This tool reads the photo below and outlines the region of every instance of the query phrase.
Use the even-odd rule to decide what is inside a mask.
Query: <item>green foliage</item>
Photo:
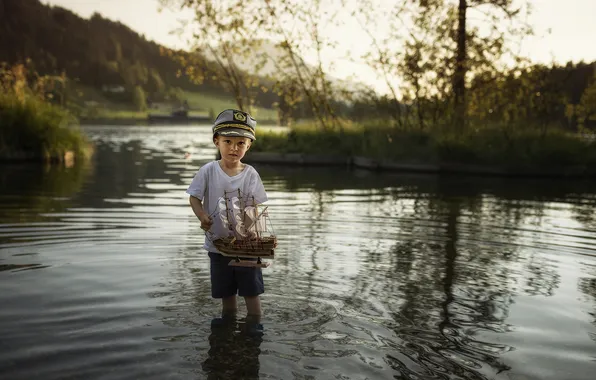
[[[81,154],[85,144],[84,136],[73,124],[73,117],[66,111],[56,106],[30,96],[22,102],[8,94],[0,94],[0,151],[7,152],[23,151],[35,154],[43,158],[60,157],[65,151],[72,150],[77,154]]]
[[[133,99],[133,103],[138,111],[145,111],[147,108],[146,98],[145,93],[142,87],[137,85],[135,87],[132,95]]]
[[[510,50],[514,41],[531,31],[523,20],[527,1],[495,0],[388,2],[380,0],[363,0],[359,2],[274,0],[270,1],[159,0],[162,5],[193,10],[196,46],[192,53],[164,48],[152,42],[120,23],[111,21],[97,14],[86,20],[63,8],[44,5],[38,0],[4,2],[0,17],[0,34],[7,43],[0,50],[0,60],[14,62],[29,56],[40,74],[67,75],[66,90],[57,93],[53,101],[65,105],[82,117],[97,116],[108,110],[115,113],[144,109],[143,104],[133,104],[132,98],[141,100],[136,86],[142,87],[151,103],[170,102],[171,108],[188,99],[192,109],[204,112],[243,105],[261,122],[278,122],[288,125],[308,119],[317,120],[321,134],[334,130],[345,117],[369,124],[369,119],[384,118],[390,125],[406,130],[419,129],[428,132],[455,126],[464,134],[464,123],[449,122],[458,112],[455,99],[455,81],[459,84],[460,98],[465,90],[466,120],[476,128],[483,129],[495,124],[540,130],[540,136],[548,129],[563,127],[570,131],[595,127],[593,66],[583,63],[560,66],[530,65]],[[385,81],[389,90],[386,95],[378,95],[365,84],[337,81],[322,69],[336,45],[336,36],[322,32],[344,25],[360,25],[362,36],[370,42],[369,54],[352,59],[365,63]],[[466,5],[466,30],[459,29],[458,4]],[[94,103],[77,99],[78,88],[93,89],[85,92]],[[514,57],[514,67],[505,70],[501,57]],[[124,92],[102,90],[104,85],[115,88],[124,87]],[[318,57],[313,63],[304,61],[305,54]]]
[[[596,124],[596,77],[595,77],[589,87],[586,88],[582,96],[578,105],[576,105],[575,111],[578,118],[578,122],[581,127],[587,124]]]
[[[34,86],[27,81],[27,72],[21,64],[8,69],[4,65],[0,71],[0,135],[0,152],[9,154],[19,152],[30,154],[47,160],[57,157],[62,157],[66,151],[73,151],[77,155],[85,154],[87,144],[83,135],[76,126],[76,119],[66,110],[43,99],[43,92],[35,92],[34,88],[39,88],[44,78],[40,78]]]
[[[441,160],[472,164],[485,164],[509,167],[524,167],[541,169],[548,166],[573,165],[596,163],[595,159],[596,147],[593,142],[583,139],[580,135],[557,129],[544,130],[527,128],[520,126],[510,126],[506,128],[499,126],[469,131],[461,136],[455,137],[451,135],[440,136],[435,140],[438,156]]]
[[[316,125],[303,125],[285,132],[262,132],[251,150],[273,152],[361,156],[398,162],[480,164],[516,168],[521,167],[538,170],[555,166],[574,165],[596,165],[596,143],[577,134],[555,129],[524,128],[523,126],[494,126],[477,129],[468,129],[456,135],[451,128],[439,128],[426,130],[395,128],[381,122],[370,122],[366,124],[353,124],[342,131],[318,131]]]

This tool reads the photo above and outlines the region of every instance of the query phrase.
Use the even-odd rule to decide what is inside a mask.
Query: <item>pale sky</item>
[[[554,60],[559,63],[584,61],[589,62],[596,61],[596,48],[594,42],[596,35],[596,0],[532,0],[533,10],[530,21],[538,36],[525,38],[522,52],[536,62],[548,63]],[[58,5],[70,10],[87,19],[96,11],[106,18],[119,21],[151,40],[169,47],[184,48],[188,45],[178,37],[169,33],[180,25],[178,19],[185,16],[170,10],[158,11],[158,0],[42,0],[44,4]],[[360,80],[378,84],[381,81],[365,68],[340,60],[335,62],[333,74],[341,78],[348,76],[356,71]],[[354,39],[358,34],[352,29],[338,32],[345,36],[346,46],[360,46]]]

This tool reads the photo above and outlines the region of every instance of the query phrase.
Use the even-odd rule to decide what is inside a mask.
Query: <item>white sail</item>
[[[224,197],[220,197],[217,204],[217,211],[214,216],[214,223],[210,231],[215,238],[220,238],[225,237],[231,235],[229,219],[228,220],[227,213],[226,201]]]
[[[266,206],[263,210],[258,216],[257,225],[256,227],[259,232],[263,232],[267,231],[266,220],[268,216],[267,210],[268,206]]]
[[[218,206],[217,204],[218,211],[217,215],[221,222],[222,227],[227,230],[228,228],[229,230],[229,224],[227,216],[227,212],[226,201],[224,197],[220,197],[218,201]]]
[[[257,211],[255,207],[249,206],[245,208],[244,221],[245,227],[249,238],[256,238],[258,235],[257,223],[258,221]]]
[[[224,196],[219,199],[217,206],[218,211],[216,217],[218,226],[212,232],[219,237],[232,236],[239,240],[249,240],[256,239],[267,231],[266,220],[268,216],[266,207],[259,213],[258,207],[254,204],[254,200],[249,197],[244,199],[239,196],[228,197],[228,194],[235,194],[235,192],[226,192]]]
[[[257,212],[255,208],[256,207],[249,206],[245,208],[244,223],[247,230],[255,229],[254,228],[254,226],[257,220]]]
[[[231,199],[231,206],[233,218],[233,225],[235,233],[237,238],[241,239],[245,238],[247,234],[244,224],[242,220],[243,218],[243,214],[241,206],[240,201],[236,196]]]

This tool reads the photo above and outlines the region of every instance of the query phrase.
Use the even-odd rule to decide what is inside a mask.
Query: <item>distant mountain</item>
[[[69,77],[79,79],[82,83],[99,87],[103,85],[144,85],[151,91],[168,84],[187,87],[189,83],[174,76],[179,67],[170,59],[160,55],[160,47],[120,23],[112,22],[95,13],[88,21],[66,9],[44,5],[38,0],[0,0],[0,40],[3,47],[0,51],[0,60],[9,62],[22,61],[28,58],[32,60],[37,70],[47,74],[65,72]]]
[[[260,40],[251,56],[247,58],[240,56],[235,61],[239,68],[248,72],[254,73],[255,69],[255,61],[259,61],[265,59],[264,65],[260,69],[258,74],[264,77],[274,78],[285,68],[280,68],[279,62],[287,61],[287,52],[276,43],[270,40]],[[352,80],[340,79],[326,73],[325,74],[326,79],[339,88],[353,90],[361,89],[367,86],[363,84]],[[318,68],[308,63],[298,55],[296,60],[301,63],[305,69],[311,72],[315,72]],[[202,49],[206,52],[204,54],[207,59],[213,59],[213,56],[208,53],[209,49]],[[294,67],[285,70],[293,71]]]
[[[108,88],[123,88],[130,93],[135,86],[140,86],[149,94],[158,94],[171,87],[178,87],[190,91],[207,92],[216,95],[228,95],[219,83],[206,78],[203,84],[198,85],[193,83],[184,75],[179,75],[179,71],[183,69],[176,61],[160,52],[163,47],[139,34],[123,24],[104,18],[96,13],[89,19],[85,19],[62,7],[45,5],[38,0],[0,0],[0,62],[13,63],[30,59],[35,69],[42,74],[59,74],[63,72],[70,78],[97,89]],[[270,94],[263,94],[259,103],[266,107],[275,101]]]
[[[151,98],[156,99],[175,86],[184,90],[230,97],[222,85],[208,76],[200,86],[191,82],[186,75],[179,73],[185,69],[175,60],[161,53],[164,47],[146,38],[123,24],[109,20],[96,13],[86,20],[71,11],[58,6],[45,5],[38,0],[0,0],[0,62],[13,63],[30,59],[35,69],[42,74],[65,74],[69,78],[101,91],[108,89],[112,100],[130,102],[134,88],[139,85]],[[285,53],[271,41],[263,41],[260,48],[253,53],[257,56],[266,55],[270,57],[261,74],[274,76],[278,69],[275,63]],[[269,79],[262,78],[258,81],[270,91],[260,91],[256,97],[256,105],[267,108],[273,108],[273,104],[281,100],[270,88],[273,82]],[[241,69],[253,71],[254,61],[250,60],[236,62]],[[199,52],[198,56],[207,66],[215,64]],[[337,79],[329,77],[332,82],[339,83]],[[191,53],[178,51],[182,55]]]

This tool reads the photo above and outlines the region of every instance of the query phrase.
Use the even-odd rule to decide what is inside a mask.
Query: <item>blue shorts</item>
[[[244,297],[258,296],[264,292],[264,284],[261,267],[239,267],[229,266],[228,264],[233,258],[224,256],[220,254],[212,252],[208,252],[210,259],[211,292],[213,298],[222,298],[237,295]]]

